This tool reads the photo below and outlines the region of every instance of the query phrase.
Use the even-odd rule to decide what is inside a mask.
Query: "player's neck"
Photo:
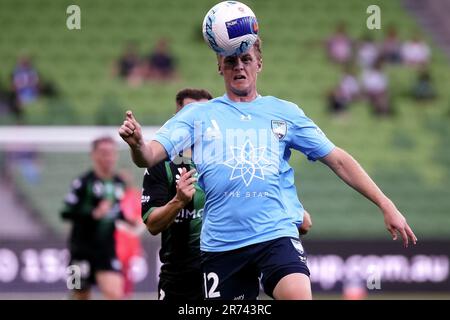
[[[108,180],[112,179],[114,174],[113,172],[109,172],[105,171],[100,168],[94,167],[94,171],[96,176],[101,179],[104,180]]]
[[[244,93],[240,94],[242,93],[237,94],[235,93],[231,90],[227,90],[227,95],[230,100],[234,102],[251,102],[257,98],[258,94],[256,90],[252,90],[252,91],[246,94]]]

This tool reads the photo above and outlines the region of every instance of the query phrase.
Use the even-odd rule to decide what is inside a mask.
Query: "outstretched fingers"
[[[405,228],[401,228],[399,231],[402,238],[404,247],[407,248],[409,243],[408,235],[407,234]]]
[[[408,224],[406,227],[406,232],[414,245],[416,245],[417,241],[417,237],[416,236]]]
[[[388,231],[391,235],[393,239],[393,240],[397,240],[397,236],[396,229],[394,227],[388,226],[387,229]]]
[[[406,249],[408,246],[410,242],[415,245],[417,242],[417,238],[407,223],[405,226],[400,228],[392,227],[388,228],[388,230],[391,234],[393,238],[393,240],[397,240],[398,236],[397,233],[399,233],[402,239],[403,245]]]

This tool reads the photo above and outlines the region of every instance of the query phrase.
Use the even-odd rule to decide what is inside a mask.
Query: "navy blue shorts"
[[[197,269],[189,272],[185,272],[174,275],[166,276],[160,273],[160,278],[158,284],[158,300],[162,300],[171,302],[200,301],[204,299],[204,289],[202,283],[203,274],[201,272],[199,267]]]
[[[265,293],[272,297],[273,291],[278,282],[285,276],[294,273],[300,273],[310,275],[309,270],[306,264],[306,254],[299,239],[287,237],[283,237],[233,250],[222,252],[202,252],[202,264],[205,299],[240,300],[256,300],[259,294],[260,282],[261,281]]]

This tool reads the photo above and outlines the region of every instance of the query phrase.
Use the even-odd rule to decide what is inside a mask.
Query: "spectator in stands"
[[[17,119],[20,119],[22,114],[21,115],[20,110],[17,106],[16,101],[15,94],[13,91],[6,87],[1,83],[0,84],[0,115],[5,114],[9,114],[11,113],[15,115]]]
[[[405,42],[402,48],[402,59],[405,64],[413,66],[423,66],[428,64],[430,59],[431,52],[429,47],[427,43],[422,39],[420,35],[416,33],[410,41]]]
[[[0,114],[10,113],[10,109],[7,91],[3,86],[1,82],[0,83]]]
[[[154,50],[151,54],[148,59],[148,66],[147,79],[151,80],[162,81],[173,80],[176,78],[175,59],[170,52],[169,48],[169,44],[167,40],[163,38],[158,41]]]
[[[344,23],[339,23],[336,27],[335,33],[327,40],[327,53],[331,61],[341,64],[346,64],[351,60],[352,56],[352,42],[346,31],[346,27]]]
[[[337,114],[343,115],[347,110],[349,105],[360,97],[360,86],[357,79],[354,74],[354,71],[351,66],[346,66],[342,75],[339,83],[330,93],[328,97],[329,109],[332,113]]]
[[[40,83],[38,74],[36,70],[33,66],[30,58],[26,56],[22,56],[18,58],[18,62],[13,72],[12,77],[12,81],[13,89],[15,93],[19,107],[22,108],[26,105],[36,100],[39,96],[39,87]]]
[[[402,46],[397,34],[397,30],[394,26],[390,26],[381,47],[381,55],[384,60],[389,63],[396,64],[402,62],[402,58],[401,51]]]
[[[415,83],[412,88],[412,97],[416,100],[420,101],[433,100],[436,96],[436,92],[431,75],[428,69],[424,68],[419,71],[417,79]]]
[[[360,86],[358,81],[355,75],[355,73],[351,66],[348,66],[344,71],[343,75],[342,75],[339,87],[345,100],[349,103],[353,102],[359,98],[360,92]]]
[[[362,85],[369,102],[373,108],[376,115],[383,116],[388,116],[391,112],[388,89],[388,79],[386,75],[382,70],[383,60],[378,58],[374,65],[371,69],[364,70],[362,76]]]
[[[358,46],[357,56],[358,62],[362,69],[372,68],[379,57],[380,54],[379,49],[376,43],[370,35],[366,34],[361,40]]]
[[[142,83],[143,77],[144,75],[143,64],[138,54],[136,44],[132,42],[129,42],[126,47],[123,53],[116,63],[114,70],[114,74],[122,79],[126,80],[129,85],[136,86]]]
[[[58,95],[56,87],[52,82],[43,80],[32,63],[30,57],[23,55],[18,58],[18,61],[13,71],[11,78],[11,91],[4,92],[7,101],[12,112],[16,117],[19,123],[22,123],[23,114],[25,107],[36,100],[40,97],[54,97]]]

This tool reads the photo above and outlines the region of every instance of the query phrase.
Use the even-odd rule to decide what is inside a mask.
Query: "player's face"
[[[239,56],[219,57],[219,71],[223,74],[227,93],[233,95],[240,97],[247,97],[252,98],[256,97],[256,87],[257,75],[262,66],[262,62],[255,50],[253,46],[249,51]]]
[[[116,163],[118,158],[117,149],[114,143],[108,142],[100,142],[92,153],[92,158],[95,166],[105,174],[112,174],[115,168]]]

